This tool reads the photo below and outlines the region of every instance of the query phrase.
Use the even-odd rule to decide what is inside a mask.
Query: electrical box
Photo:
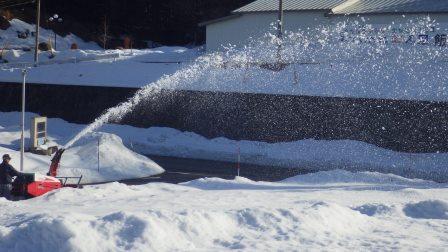
[[[51,155],[57,150],[57,146],[53,143],[50,142],[47,138],[47,117],[33,117],[31,121],[30,130],[30,151],[37,154],[47,155]]]
[[[30,148],[32,151],[37,149],[41,146],[45,144],[47,140],[47,118],[45,117],[33,117],[31,121],[30,134]]]

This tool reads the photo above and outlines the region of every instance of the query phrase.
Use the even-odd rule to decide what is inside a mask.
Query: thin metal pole
[[[107,38],[107,17],[105,14],[104,19],[104,32],[103,45],[103,49],[106,50]]]
[[[36,5],[36,18],[35,37],[35,44],[34,61],[34,65],[37,66],[38,64],[38,54],[39,36],[40,18],[40,14],[41,0],[37,0]]]
[[[57,41],[56,43],[57,39],[57,35],[54,31],[54,42],[55,48],[53,49],[57,50]]]
[[[239,178],[240,174],[240,147],[238,142],[237,153],[237,175]]]
[[[24,139],[25,123],[25,112],[26,92],[26,80],[27,70],[23,68],[22,73],[23,80],[22,85],[22,105],[21,124],[21,140],[20,159],[20,171],[23,172],[24,168],[24,148],[25,143]]]
[[[97,155],[98,165],[97,170],[98,168],[98,174],[100,171],[100,138],[98,138],[98,142],[97,151],[98,149]]]
[[[278,21],[277,32],[278,32],[277,36],[279,40],[278,42],[277,55],[279,65],[281,62],[281,50],[283,35],[283,0],[279,0],[278,13]]]

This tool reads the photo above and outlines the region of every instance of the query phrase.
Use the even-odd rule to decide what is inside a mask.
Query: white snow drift
[[[88,186],[83,189],[63,189],[28,201],[10,202],[0,199],[0,244],[3,251],[220,251],[234,250],[243,251],[379,251],[401,250],[406,251],[443,251],[447,244],[448,224],[448,195],[446,185],[418,180],[410,180],[382,174],[384,182],[377,182],[378,174],[366,172],[353,174],[342,171],[333,171],[318,179],[323,173],[295,177],[280,183],[255,182],[247,179],[224,180],[215,178],[203,179],[179,185],[156,183],[140,186],[130,186],[114,183],[97,186]],[[291,182],[305,180],[313,175],[313,183]],[[340,179],[335,183],[327,179],[329,175]]]
[[[82,182],[87,183],[111,181],[134,178],[139,178],[164,173],[164,169],[148,158],[132,151],[125,147],[120,137],[112,134],[104,133],[96,133],[84,138],[73,147],[67,150],[63,155],[58,175],[63,176],[83,176]],[[0,113],[0,154],[9,153],[12,157],[12,165],[19,169],[20,156],[19,149],[20,129],[17,123],[19,113]],[[29,153],[26,153],[25,160],[24,172],[36,172],[44,175],[48,172],[51,159],[51,156],[42,156]],[[65,132],[62,138],[64,142],[72,133],[72,131],[77,129],[76,125],[71,125],[61,120],[50,120],[50,131],[54,127],[59,130],[55,132]],[[51,137],[50,138],[58,143],[63,144],[60,139]],[[99,142],[99,154],[100,158],[98,161],[98,140]],[[30,137],[28,131],[26,137]],[[57,122],[62,122],[59,126]],[[53,136],[52,131],[49,136]]]

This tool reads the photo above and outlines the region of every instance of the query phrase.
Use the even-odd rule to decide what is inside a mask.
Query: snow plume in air
[[[405,99],[423,99],[436,100],[440,97],[448,97],[448,91],[445,84],[448,80],[446,75],[447,35],[446,27],[442,28],[433,20],[426,18],[410,21],[404,24],[376,25],[369,24],[364,20],[340,22],[334,25],[298,32],[285,32],[282,40],[271,32],[240,49],[230,46],[223,51],[202,56],[172,75],[163,77],[159,80],[142,87],[132,98],[108,110],[66,144],[65,148],[69,148],[82,137],[107,123],[119,121],[137,105],[143,101],[153,102],[157,100],[161,91],[174,89],[191,90],[274,93],[278,92],[290,94],[329,96]],[[301,76],[301,71],[308,73]]]
[[[192,64],[192,65],[182,70],[177,72],[170,76],[164,76],[159,81],[147,85],[143,87],[132,97],[128,100],[114,107],[110,108],[93,122],[80,132],[64,146],[65,149],[69,148],[82,137],[94,131],[94,130],[111,121],[119,121],[137,105],[144,100],[155,99],[158,93],[163,89],[171,89],[175,87],[176,83],[187,80],[194,81],[201,72],[200,64]]]

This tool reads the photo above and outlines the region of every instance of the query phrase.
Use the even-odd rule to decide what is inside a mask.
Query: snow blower
[[[62,155],[65,150],[60,148],[55,154],[51,161],[50,169],[46,176],[35,173],[20,173],[14,181],[11,193],[13,196],[26,199],[40,196],[48,192],[65,187],[79,188],[82,186],[80,184],[83,176],[77,177],[57,177],[57,172]],[[75,179],[77,182],[74,184],[67,184],[67,180]]]

